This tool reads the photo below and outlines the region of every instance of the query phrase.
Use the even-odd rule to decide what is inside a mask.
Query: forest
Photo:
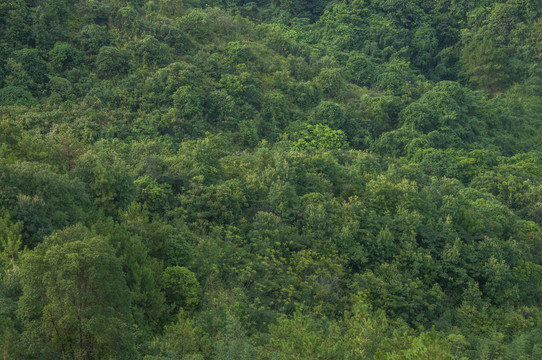
[[[222,360],[465,360],[469,359],[542,360],[542,1],[530,0],[0,0],[0,359],[53,360],[61,359]]]

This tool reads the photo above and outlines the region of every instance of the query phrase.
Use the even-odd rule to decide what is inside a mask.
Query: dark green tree
[[[502,90],[509,84],[510,76],[510,70],[508,64],[508,58],[501,48],[499,48],[493,39],[481,35],[475,36],[469,40],[466,46],[462,49],[460,61],[463,66],[464,73],[468,81],[477,87],[488,91],[492,94]]]
[[[95,359],[111,358],[130,359],[136,355],[131,333],[130,297],[122,272],[119,260],[115,257],[113,249],[104,238],[94,235],[81,225],[77,225],[56,233],[49,237],[31,253],[24,257],[21,267],[21,281],[23,293],[19,301],[18,315],[26,325],[24,336],[29,346],[28,350],[30,355],[42,359],[56,358]]]

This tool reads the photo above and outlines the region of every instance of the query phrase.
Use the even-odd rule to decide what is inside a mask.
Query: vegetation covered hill
[[[0,2],[0,353],[4,359],[223,359],[541,359],[542,353],[542,6],[539,0],[414,0],[228,1],[10,0]]]

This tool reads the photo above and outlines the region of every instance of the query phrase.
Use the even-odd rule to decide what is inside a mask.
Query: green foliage
[[[121,7],[117,10],[113,17],[113,24],[121,31],[125,32],[131,36],[136,28],[138,20],[138,15],[136,9],[130,5],[126,5],[128,6]]]
[[[44,235],[48,235],[53,229],[59,229],[83,219],[82,208],[88,204],[88,199],[80,181],[70,179],[64,175],[56,173],[51,167],[44,164],[25,162],[20,162],[6,166],[2,182],[6,185],[2,192],[3,204],[14,208],[14,219],[23,223],[23,229],[22,236],[24,244],[30,247],[34,247],[40,242]]]
[[[350,71],[352,82],[360,86],[371,86],[376,78],[377,72],[377,65],[368,57],[358,53],[353,53],[348,59],[346,66],[349,71]]]
[[[290,1],[117,1],[16,0],[0,2],[0,344],[0,355],[17,359],[97,358],[199,359],[541,359],[542,247],[542,128],[541,13],[539,0],[477,1],[350,0]]]
[[[142,39],[134,43],[134,53],[139,61],[141,61],[141,64],[152,67],[152,66],[163,65],[167,63],[169,59],[169,50],[164,43],[160,43],[154,36],[148,35]]]
[[[192,309],[199,304],[199,289],[200,285],[197,280],[194,273],[184,267],[176,266],[165,268],[162,277],[162,286],[165,291],[168,303],[172,304],[175,309]]]
[[[144,176],[134,181],[134,183],[138,188],[138,200],[142,203],[146,204],[150,211],[155,212],[159,212],[170,207],[173,195],[170,185],[166,183],[164,184],[160,184],[154,179],[148,176]]]
[[[343,127],[345,122],[345,115],[343,111],[339,105],[335,103],[331,102],[324,101],[319,104],[315,109],[314,118],[315,123],[324,125],[329,127],[333,129],[338,129]]]
[[[315,79],[315,85],[322,91],[325,96],[330,97],[340,96],[344,90],[345,82],[342,73],[340,69],[332,69],[324,68],[320,73]]]
[[[188,86],[181,86],[172,96],[173,104],[178,113],[181,118],[189,120],[200,117],[203,109],[201,100],[198,94],[192,89]]]
[[[100,25],[93,24],[84,26],[79,33],[79,37],[78,41],[82,50],[86,54],[95,55],[104,46],[109,45],[110,39],[110,35],[107,31],[106,27]]]
[[[86,185],[87,191],[96,206],[100,207],[109,214],[116,214],[119,209],[126,209],[135,197],[136,189],[130,174],[126,172],[125,166],[121,160],[112,156],[104,158],[92,153],[87,153],[79,159],[73,173]]]
[[[21,235],[23,224],[20,222],[13,224],[8,215],[4,215],[0,220],[0,273],[2,273],[8,269],[17,266],[23,249]]]
[[[270,328],[271,340],[265,347],[265,353],[272,359],[286,359],[290,358],[309,359],[347,358],[346,352],[343,345],[341,330],[336,324],[329,324],[321,323],[309,316],[303,315],[300,313],[295,313],[292,319],[284,318],[280,319],[278,324]]]
[[[14,70],[18,67],[16,65],[10,69],[10,63],[8,59],[7,68],[7,81],[8,83],[13,81],[20,82],[22,78],[29,77],[29,82],[27,88],[37,94],[41,87],[47,80],[47,72],[46,63],[36,49],[29,48],[13,51],[13,60],[22,66],[22,68],[19,73],[9,72]],[[17,85],[15,82],[13,85]]]
[[[128,69],[129,65],[128,61],[130,56],[127,53],[110,46],[105,46],[100,48],[98,54],[96,58],[95,64],[97,75],[103,78],[116,75],[122,74]]]
[[[68,43],[57,42],[54,47],[49,53],[49,57],[51,66],[55,72],[62,72],[70,69],[76,66],[80,63],[81,59],[81,55],[79,50]]]
[[[342,130],[334,130],[326,125],[317,124],[315,125],[307,125],[301,131],[294,135],[300,139],[294,143],[294,147],[298,150],[312,149],[327,150],[345,149],[348,148],[348,143],[345,135]]]
[[[485,89],[491,92],[496,92],[508,84],[509,79],[509,75],[506,69],[506,63],[507,59],[505,53],[500,50],[491,39],[484,38],[484,39],[472,42],[463,49],[461,59],[466,74],[471,82],[480,88]]]
[[[131,317],[129,311],[130,301],[119,261],[115,256],[112,248],[103,238],[92,235],[87,229],[79,225],[57,233],[49,237],[31,253],[25,256],[21,265],[21,281],[23,293],[19,302],[18,314],[26,324],[25,337],[30,344],[29,353],[49,357],[100,358],[112,356],[129,359],[136,354],[130,332]]]
[[[156,353],[156,357],[146,356],[145,359],[159,359],[182,356],[189,359],[200,359],[204,357],[198,354],[208,354],[210,351],[209,339],[202,330],[201,325],[196,324],[181,311],[176,322],[165,327],[163,337],[154,341],[151,347],[151,352]]]
[[[29,107],[37,104],[37,100],[33,97],[31,93],[19,87],[15,86],[8,86],[0,89],[0,105],[4,106],[7,105],[21,105]]]
[[[141,235],[130,232],[124,224],[117,224],[110,219],[95,224],[92,229],[96,234],[104,237],[113,248],[117,257],[121,263],[126,283],[130,291],[131,311],[134,321],[141,331],[148,331],[160,328],[167,319],[167,308],[165,304],[165,298],[160,285],[161,264],[154,258],[149,255],[149,248],[145,243],[147,239],[142,239]]]
[[[261,137],[264,137],[274,139],[276,133],[285,127],[290,121],[290,116],[289,107],[285,96],[279,92],[272,93],[267,93],[262,96],[262,108],[260,112],[262,117],[262,125],[259,132]]]

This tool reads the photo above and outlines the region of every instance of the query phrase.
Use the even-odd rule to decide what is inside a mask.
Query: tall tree
[[[21,281],[23,293],[19,301],[18,315],[26,325],[24,336],[29,345],[30,356],[37,359],[54,359],[65,358],[90,360],[107,358],[130,359],[136,355],[130,330],[131,317],[130,312],[130,295],[123,276],[119,260],[115,257],[113,249],[105,239],[94,235],[82,225],[77,225],[56,233],[49,237],[24,258],[21,267]]]
[[[508,70],[506,54],[498,47],[492,38],[475,36],[462,50],[460,60],[464,69],[464,73],[467,77],[468,81],[480,88],[494,93],[500,91],[508,84],[510,76]]]

